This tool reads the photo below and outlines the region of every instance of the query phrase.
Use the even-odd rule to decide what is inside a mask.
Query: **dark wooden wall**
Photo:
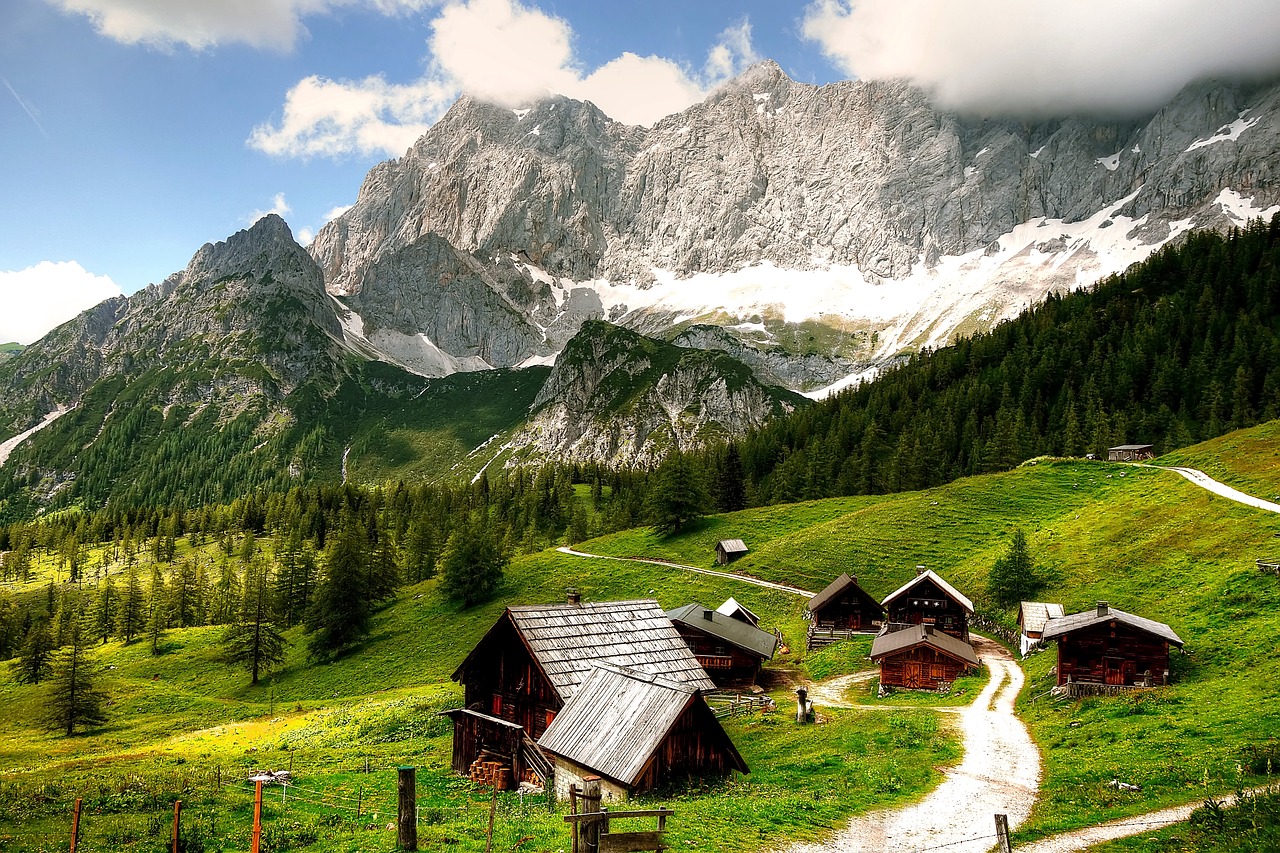
[[[461,677],[465,690],[465,706],[521,725],[532,739],[537,740],[545,731],[553,715],[564,705],[550,682],[546,678],[512,625],[508,622],[489,634],[473,656]]]
[[[880,661],[880,683],[886,686],[910,688],[935,689],[952,682],[969,668],[967,664],[927,646],[918,646],[884,658]]]
[[[631,789],[631,793],[646,793],[665,783],[691,777],[698,779],[728,775],[735,767],[728,738],[706,702],[696,698],[679,718],[667,736],[655,751],[641,775]]]
[[[932,624],[942,631],[965,641],[969,640],[967,612],[930,580],[925,580],[888,606],[888,619],[892,622],[910,624]],[[925,601],[929,604],[911,604],[919,600]]]
[[[870,630],[873,626],[873,622],[883,618],[883,611],[878,605],[860,596],[852,589],[837,596],[825,604],[817,611],[812,613],[813,624],[817,627],[856,630]]]
[[[746,686],[755,683],[764,660],[718,637],[711,635],[683,622],[674,622],[674,626],[703,666],[709,676],[718,687]]]
[[[1146,671],[1150,670],[1154,684],[1166,684],[1165,674],[1169,667],[1169,643],[1161,638],[1116,621],[1071,632],[1058,640],[1058,685],[1066,684],[1068,680],[1130,686],[1142,682]]]

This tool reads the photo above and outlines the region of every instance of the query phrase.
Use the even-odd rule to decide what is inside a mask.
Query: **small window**
[[[501,695],[495,693],[492,698],[492,716],[501,716],[503,704]]]

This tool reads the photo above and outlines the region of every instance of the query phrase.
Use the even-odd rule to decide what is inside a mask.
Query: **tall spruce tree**
[[[132,642],[144,629],[146,622],[145,600],[136,564],[130,564],[127,570],[125,584],[117,612],[116,623],[116,635],[127,644]]]
[[[160,655],[160,641],[169,623],[169,617],[167,603],[166,587],[162,573],[158,564],[153,564],[151,582],[146,605],[146,631],[150,642],[151,654]]]
[[[118,601],[112,578],[108,576],[101,586],[95,610],[94,633],[101,638],[101,642],[105,644],[115,629],[118,613]]]
[[[15,678],[20,683],[37,684],[48,677],[52,670],[52,655],[55,648],[47,619],[38,619],[31,624],[28,630],[17,659],[15,669]]]
[[[368,634],[373,605],[365,587],[368,571],[367,536],[359,519],[347,512],[339,522],[338,529],[329,535],[325,555],[323,575],[312,603],[307,623],[309,653],[314,659],[327,660],[338,655]]]
[[[490,598],[501,582],[509,558],[501,542],[496,539],[493,531],[478,518],[473,518],[462,524],[450,535],[441,558],[441,590],[450,598],[462,601],[465,608]]]
[[[71,736],[77,728],[90,728],[105,723],[105,698],[97,689],[95,668],[84,613],[79,613],[73,621],[66,647],[59,652],[53,664],[53,672],[45,702],[45,722],[50,729]]]
[[[988,590],[992,598],[1001,605],[1009,606],[1025,600],[1032,600],[1044,585],[1035,568],[1024,532],[1019,527],[1014,532],[1007,552],[993,563],[988,576]]]
[[[261,558],[250,558],[245,570],[244,596],[238,618],[225,632],[222,642],[223,657],[229,663],[241,665],[251,673],[251,685],[256,687],[262,673],[283,662],[285,641],[275,620],[269,568]]]
[[[679,532],[690,522],[705,514],[708,503],[706,492],[699,475],[685,455],[676,449],[667,456],[652,477],[646,502],[648,520],[659,535],[671,535]]]

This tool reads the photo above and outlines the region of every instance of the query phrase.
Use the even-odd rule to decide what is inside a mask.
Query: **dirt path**
[[[1171,466],[1141,465],[1141,467],[1147,467],[1176,472],[1194,484],[1214,493],[1240,503],[1257,508],[1276,513],[1280,513],[1280,505],[1242,492],[1213,479],[1203,472],[1193,468]]]
[[[634,557],[618,557],[592,554],[578,551],[564,545],[555,550],[565,554],[586,558],[646,563],[722,578],[760,587],[781,591],[811,599],[816,593],[791,586],[767,581],[744,575],[701,568],[658,559]]]
[[[1024,681],[1021,669],[1004,648],[986,638],[974,637],[975,647],[983,663],[991,670],[992,679],[972,704],[956,712],[956,723],[963,737],[964,757],[959,765],[945,771],[946,779],[920,802],[900,809],[886,810],[859,816],[825,844],[795,846],[792,853],[911,853],[944,845],[948,853],[985,853],[995,844],[994,813],[1008,814],[1011,829],[1026,820],[1037,795],[1041,758],[1024,725],[1014,714],[1013,703]]]

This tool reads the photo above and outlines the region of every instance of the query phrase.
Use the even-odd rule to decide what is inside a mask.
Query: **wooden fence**
[[[742,694],[734,694],[714,692],[705,694],[704,697],[718,719],[746,714],[765,712],[771,710],[775,707],[773,700],[766,695]]]

